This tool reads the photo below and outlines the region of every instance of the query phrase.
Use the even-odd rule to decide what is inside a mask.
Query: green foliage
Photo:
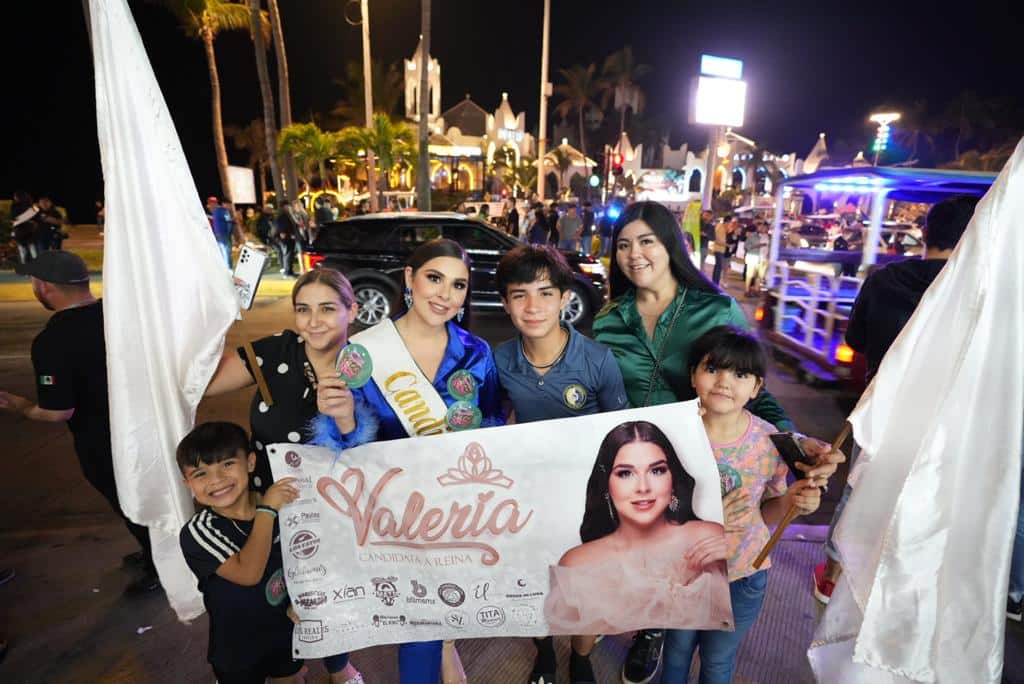
[[[343,78],[333,80],[341,90],[341,99],[337,101],[331,111],[332,116],[337,117],[341,125],[364,125],[366,120],[363,69],[362,63],[348,61],[345,65]],[[373,60],[370,67],[373,105],[374,112],[390,116],[395,114],[404,95],[404,82],[398,63],[386,65],[377,60]]]

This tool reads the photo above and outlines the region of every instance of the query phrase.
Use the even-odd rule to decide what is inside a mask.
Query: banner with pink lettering
[[[295,477],[302,495],[280,512],[282,552],[289,595],[299,619],[293,642],[299,656],[313,658],[381,644],[443,639],[560,634],[614,634],[647,627],[731,629],[733,624],[727,583],[721,493],[741,476],[731,469],[720,475],[694,401],[656,407],[369,444],[339,453],[316,447],[280,443],[267,448],[276,478]]]

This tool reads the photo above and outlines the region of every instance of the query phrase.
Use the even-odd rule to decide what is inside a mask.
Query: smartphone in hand
[[[802,471],[796,468],[795,464],[799,462],[809,465],[815,465],[816,459],[806,454],[800,444],[799,438],[794,432],[777,432],[769,436],[774,445],[790,470],[797,479],[802,479],[806,476]]]

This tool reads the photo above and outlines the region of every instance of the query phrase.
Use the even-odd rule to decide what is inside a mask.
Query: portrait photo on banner
[[[373,443],[336,453],[324,448],[291,444],[271,445],[268,450],[275,478],[294,476],[301,496],[281,511],[281,541],[288,595],[300,619],[293,638],[296,656],[313,658],[376,644],[497,636],[539,636],[549,634],[614,634],[650,627],[732,630],[733,624],[725,564],[720,475],[694,401],[587,416]]]

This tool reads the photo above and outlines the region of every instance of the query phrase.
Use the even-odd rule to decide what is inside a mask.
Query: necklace
[[[520,346],[524,357],[533,368],[543,369],[550,368],[557,364],[565,355],[569,341],[570,335],[566,332],[566,338],[559,352],[554,359],[554,360],[547,364],[537,364],[532,361],[527,354],[522,342],[522,338],[520,336]]]

